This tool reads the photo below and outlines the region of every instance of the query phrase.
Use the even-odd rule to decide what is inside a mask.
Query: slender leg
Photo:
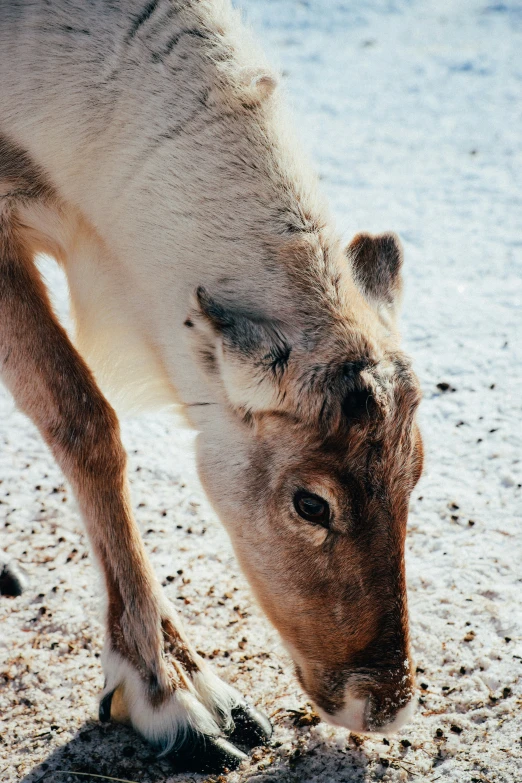
[[[120,440],[118,419],[98,388],[93,377],[53,314],[46,292],[13,214],[0,211],[0,374],[19,406],[36,424],[74,490],[95,554],[103,571],[107,592],[107,636],[103,656],[106,684],[100,706],[100,718],[110,718],[112,696],[134,727],[166,753],[176,749],[177,762],[206,772],[236,767],[245,756],[222,737],[223,731],[232,730],[234,711],[239,724],[250,716],[236,691],[216,677],[191,647],[172,608],[166,602],[147,557],[131,508],[126,476],[126,456]]]

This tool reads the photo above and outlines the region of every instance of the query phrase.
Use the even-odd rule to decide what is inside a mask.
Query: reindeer
[[[345,249],[287,122],[276,78],[228,0],[130,0],[111,2],[0,0],[0,375],[19,407],[37,426],[74,491],[106,588],[106,639],[102,658],[105,681],[99,719],[126,718],[142,736],[190,770],[235,769],[246,756],[241,749],[270,739],[271,723],[198,656],[155,577],[132,513],[117,415],[102,390],[121,389],[126,402],[140,407],[176,405],[198,433],[196,452],[202,485],[226,529],[255,596],[292,656],[298,680],[325,720],[356,732],[392,732],[412,715],[414,677],[409,648],[404,552],[409,496],[422,471],[422,441],[414,416],[420,399],[419,385],[401,348],[397,325],[403,253],[396,235],[357,235]],[[56,318],[34,261],[41,252],[55,257],[67,274],[76,329],[74,345]]]

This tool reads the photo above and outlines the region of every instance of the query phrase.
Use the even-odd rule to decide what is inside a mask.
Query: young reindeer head
[[[301,239],[286,252],[292,291],[299,290],[299,306],[276,322],[237,305],[223,305],[206,290],[198,288],[196,305],[187,322],[205,368],[221,389],[226,400],[198,440],[198,459],[203,484],[232,538],[237,555],[263,609],[279,631],[292,656],[299,681],[328,721],[356,731],[394,731],[409,717],[415,679],[410,664],[404,560],[404,548],[409,496],[422,471],[422,441],[414,418],[421,394],[407,358],[399,351],[395,319],[400,288],[401,248],[395,235],[357,235],[345,253],[326,251],[319,240]]]

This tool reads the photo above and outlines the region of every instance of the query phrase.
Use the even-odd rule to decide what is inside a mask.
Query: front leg
[[[161,623],[163,642],[160,666],[166,669],[165,685],[161,685],[151,667],[141,672],[138,662],[131,662],[129,655],[115,649],[110,630],[102,656],[106,681],[100,704],[100,720],[107,721],[112,718],[118,721],[129,722],[164,755],[174,755],[177,764],[187,770],[211,772],[227,767],[236,768],[245,756],[231,742],[250,748],[266,742],[273,732],[270,723],[262,713],[246,703],[237,691],[219,678],[186,641],[182,628],[176,622],[174,611],[164,604]]]
[[[100,707],[101,718],[109,718],[111,697],[135,728],[164,753],[175,751],[178,763],[204,772],[237,767],[245,755],[223,737],[232,731],[234,710],[240,724],[250,717],[236,691],[217,678],[193,651],[174,612],[166,602],[150,564],[132,514],[126,476],[126,456],[121,443],[116,415],[100,392],[90,372],[54,316],[31,255],[18,232],[17,221],[0,214],[0,364],[2,377],[21,409],[35,422],[74,490],[93,549],[104,575],[107,594],[107,639],[103,656],[106,684]],[[261,719],[257,733],[266,734],[269,730]]]
[[[161,601],[160,625],[162,638],[158,649],[147,662],[139,652],[136,644],[128,645],[123,639],[134,625],[134,634],[139,633],[134,621],[127,618],[122,623],[119,618],[113,626],[109,618],[107,637],[102,657],[106,681],[100,704],[100,720],[108,721],[111,717],[117,721],[128,722],[148,740],[163,756],[167,755],[185,770],[213,772],[236,768],[246,756],[224,737],[231,734],[236,741],[245,741],[248,737],[237,735],[233,716],[244,711],[243,701],[237,692],[217,677],[186,641],[173,610]],[[141,619],[143,639],[150,639],[148,630],[143,634],[144,626],[152,615],[145,611],[136,617]],[[262,735],[258,729],[257,744],[266,739],[266,734]]]

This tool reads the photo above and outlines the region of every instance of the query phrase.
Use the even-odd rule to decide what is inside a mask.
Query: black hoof
[[[232,716],[234,724],[234,729],[229,735],[231,741],[250,748],[267,743],[271,738],[273,729],[268,717],[252,706],[247,704],[236,706],[232,711]]]
[[[7,563],[0,563],[0,594],[13,597],[20,596],[27,587],[27,579],[16,564],[12,562]]]
[[[217,774],[237,769],[247,756],[225,739],[221,737],[198,735],[189,736],[178,750],[170,752],[166,757],[175,769],[180,772],[192,772],[208,774]]]
[[[108,693],[101,699],[99,707],[99,721],[105,723],[109,722],[111,718],[111,706],[114,690]]]

